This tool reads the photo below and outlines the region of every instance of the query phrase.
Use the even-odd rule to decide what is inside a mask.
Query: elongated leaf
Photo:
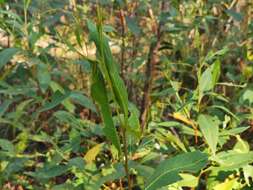
[[[46,91],[50,83],[51,79],[50,73],[48,69],[48,66],[45,64],[41,62],[37,65],[37,76],[40,86],[41,90],[44,92]]]
[[[247,153],[239,153],[235,151],[231,150],[232,151],[222,152],[218,153],[217,155],[210,159],[217,162],[220,165],[217,167],[215,167],[213,168],[219,171],[229,171],[244,167],[245,166],[248,164],[253,162],[253,151],[251,151]]]
[[[9,60],[10,62],[10,59],[20,50],[17,48],[7,48],[0,52],[0,70]]]
[[[5,113],[9,106],[12,102],[11,100],[7,100],[3,102],[1,106],[0,104],[0,117]]]
[[[51,102],[46,102],[42,109],[40,109],[40,112],[43,112],[51,109],[55,107],[61,103],[67,98],[69,97],[70,93],[71,92],[65,93],[67,94],[63,94],[59,91],[57,91],[53,94]]]
[[[211,106],[211,107],[223,110],[225,112],[233,117],[238,121],[239,121],[239,118],[228,109],[226,107],[218,105],[215,105]]]
[[[220,67],[221,64],[219,60],[218,59],[212,64],[211,68],[212,78],[212,87],[214,87],[218,81],[220,76],[220,71],[221,67],[220,69],[221,65]]]
[[[85,107],[93,111],[94,112],[96,112],[96,108],[92,101],[86,96],[83,94],[79,92],[71,92],[70,97],[72,99],[76,102]]]
[[[84,159],[88,164],[92,163],[95,159],[97,155],[98,155],[101,150],[103,146],[103,143],[99,144],[98,144],[93,147],[85,154]]]
[[[210,116],[206,115],[200,115],[198,118],[198,123],[201,131],[205,139],[211,150],[214,155],[216,151],[216,147],[218,142],[219,130],[217,122],[215,122],[214,118]]]
[[[106,90],[105,86],[105,82],[101,72],[97,66],[95,62],[94,64],[93,62],[92,77],[91,94],[94,100],[95,100],[99,107],[104,124],[104,128],[103,129],[106,136],[118,150],[120,153],[120,143],[119,138],[117,134],[116,127],[115,129],[114,125],[110,109]]]
[[[75,105],[71,102],[69,98],[65,97],[67,98],[63,100],[62,103],[62,104],[69,112],[74,113],[75,107]],[[64,89],[61,85],[54,81],[51,81],[50,84],[50,86],[53,91],[53,92],[57,92],[58,91],[63,94],[65,94],[65,90]],[[72,93],[66,93],[69,94],[70,97]]]
[[[231,9],[227,9],[226,11],[225,9],[225,13],[232,17],[234,17],[232,18],[239,22],[243,20],[243,15],[242,14],[235,11]]]
[[[213,89],[219,78],[220,72],[220,61],[218,60],[216,60],[213,64],[204,71],[200,78],[199,85],[200,93],[203,94],[203,93],[212,89]]]
[[[106,82],[108,82],[111,86],[114,94],[119,105],[125,116],[126,118],[128,114],[128,97],[126,88],[123,81],[120,76],[118,70],[117,66],[113,58],[109,45],[108,41],[102,33],[101,23],[96,29],[96,27],[93,23],[89,21],[88,26],[90,34],[90,38],[95,44],[97,49],[100,62],[99,63],[101,70],[101,71],[105,78]]]
[[[207,155],[198,151],[194,152],[192,152],[181,154],[169,159],[165,160],[159,164],[155,171],[147,182],[146,187],[145,185],[145,190],[156,190],[164,186],[171,184],[180,180],[179,172],[197,172],[203,168],[207,163]]]
[[[49,179],[54,177],[59,176],[65,173],[69,170],[69,167],[66,165],[53,165],[55,166],[47,167],[46,167],[39,169],[35,172],[27,172],[27,174],[38,179]]]

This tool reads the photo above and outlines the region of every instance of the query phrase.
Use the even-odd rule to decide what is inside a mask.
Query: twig
[[[125,36],[126,24],[124,14],[124,10],[122,9],[120,9],[120,15],[121,31],[121,44],[122,42],[121,47],[121,75],[124,81],[125,81],[124,74],[124,69],[125,53]]]
[[[145,74],[147,79],[145,81],[143,92],[143,97],[141,105],[141,114],[140,118],[141,122],[141,129],[143,134],[145,128],[151,103],[150,97],[150,93],[152,88],[153,80],[155,72],[155,66],[158,61],[158,60],[157,56],[160,45],[162,35],[162,31],[161,29],[163,24],[162,19],[159,23],[158,25],[156,21],[154,21],[153,25],[152,29],[153,27],[154,32],[156,32],[156,41],[152,42],[149,49],[148,58],[146,66],[146,70]],[[167,1],[163,0],[161,6],[161,12],[165,11],[166,6],[166,2]],[[149,14],[150,18],[154,20],[153,12],[151,8],[149,8]]]

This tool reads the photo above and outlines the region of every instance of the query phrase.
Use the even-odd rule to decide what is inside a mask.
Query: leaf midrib
[[[160,178],[168,173],[172,172],[176,170],[179,170],[185,168],[185,165],[184,167],[180,167],[169,170],[165,172],[164,172],[153,180],[154,181],[150,183],[145,189],[146,190],[150,187],[156,182],[160,179],[158,178]],[[204,159],[205,161],[204,157],[203,159],[197,161],[190,164],[186,165],[186,167],[189,167],[203,161]]]

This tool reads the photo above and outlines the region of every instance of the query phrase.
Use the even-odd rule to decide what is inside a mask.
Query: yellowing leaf
[[[176,113],[173,113],[172,117],[175,118],[175,119],[180,121],[188,125],[192,126],[193,130],[194,128],[195,138],[195,142],[197,142],[197,136],[198,132],[197,127],[195,123],[195,122],[190,119],[189,119],[183,115],[179,112],[174,112]]]
[[[237,141],[237,142],[234,147],[234,149],[233,147],[234,151],[238,152],[239,153],[247,153],[251,150],[250,149],[248,142],[243,140],[239,135],[236,135]]]
[[[178,182],[177,183],[178,186],[183,187],[191,187],[193,188],[197,186],[198,184],[199,179],[193,175],[191,174],[181,173],[183,174],[179,174],[182,179],[183,180],[181,180]]]
[[[247,166],[243,167],[243,170],[244,178],[248,186],[250,186],[250,178],[252,178],[253,176],[253,166],[251,165],[245,165]]]
[[[253,52],[251,50],[247,50],[247,58],[249,61],[253,61]]]
[[[130,159],[135,160],[139,159],[149,154],[151,152],[148,148],[148,150],[143,150],[145,151],[135,153],[132,157],[132,158]]]
[[[185,116],[178,112],[174,112],[176,113],[173,113],[173,118],[174,118],[183,122],[184,123],[185,123],[191,126],[195,126],[194,122],[191,120],[185,117]]]
[[[238,179],[229,179],[231,180],[226,180],[226,181],[217,185],[212,189],[214,190],[229,190],[233,189],[233,187],[235,184],[237,180]]]
[[[100,143],[102,144],[98,144],[93,147],[89,150],[88,151],[84,157],[84,159],[88,164],[92,163],[95,159],[97,155],[98,155],[102,148],[104,143]]]

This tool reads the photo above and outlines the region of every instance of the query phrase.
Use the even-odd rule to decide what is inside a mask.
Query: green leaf
[[[96,108],[92,101],[86,96],[80,92],[71,92],[70,97],[72,99],[76,102],[85,107],[86,108],[87,108],[93,111],[94,112],[96,112]]]
[[[97,29],[96,26],[90,21],[88,21],[88,27],[90,35],[90,39],[95,43],[97,49],[99,61],[98,63],[105,80],[109,85],[116,99],[116,100],[124,114],[125,118],[126,119],[128,115],[128,97],[127,90],[122,79],[121,78],[119,74],[117,66],[113,58],[108,41],[105,37],[102,32],[102,25],[98,23]]]
[[[76,188],[72,185],[72,184],[67,182],[67,183],[60,184],[58,185],[54,185],[52,188],[52,190],[72,190]]]
[[[126,17],[126,22],[128,27],[133,34],[137,36],[141,34],[141,30],[140,27],[139,27],[137,22],[136,19],[130,17]]]
[[[57,83],[58,82],[52,81],[50,82],[50,86],[53,91],[53,92],[57,92],[58,91],[63,94],[65,94],[65,92],[64,88]],[[69,99],[70,98],[67,98],[63,100],[62,103],[62,104],[69,112],[74,113],[75,107]],[[71,95],[70,92],[69,95]]]
[[[203,72],[200,78],[199,85],[200,94],[204,94],[203,93],[212,89],[213,89],[219,78],[220,72],[220,61],[218,60],[216,60],[215,63],[214,63]]]
[[[226,171],[235,170],[242,167],[247,165],[248,164],[253,162],[253,152],[251,151],[247,153],[239,153],[235,151],[232,150],[231,152],[231,150],[226,152],[221,152],[219,153],[215,156],[213,158],[211,157],[212,160],[217,162],[220,166],[216,167],[213,167],[219,171]]]
[[[214,155],[216,151],[217,142],[218,144],[219,128],[217,123],[218,122],[214,120],[214,118],[208,115],[199,115],[198,119],[198,123],[201,131],[205,139],[211,150]]]
[[[120,143],[119,138],[117,134],[116,127],[115,129],[114,125],[109,105],[106,88],[105,87],[105,82],[101,72],[97,66],[96,63],[93,63],[92,75],[91,94],[91,95],[97,104],[98,104],[104,124],[104,128],[103,129],[106,136],[118,150],[120,153]]]
[[[37,65],[37,78],[40,85],[40,87],[43,93],[46,91],[51,81],[51,78],[50,73],[48,69],[48,66],[45,64],[41,62]]]
[[[206,154],[202,153],[199,151],[194,151],[196,152],[191,152],[178,155],[172,158],[165,160],[159,164],[155,171],[146,183],[145,190],[156,190],[164,186],[171,184],[180,180],[179,172],[197,172],[203,168],[207,163],[208,158]]]
[[[191,174],[187,174],[181,173],[183,174],[179,174],[182,179],[181,181],[177,182],[177,185],[181,187],[193,187],[191,188],[197,187],[198,183],[198,179],[199,181],[198,177],[196,177]]]
[[[245,141],[242,139],[241,138],[238,134],[236,137],[237,138],[237,142],[234,147],[233,150],[239,153],[248,153],[250,151],[250,147],[247,141]]]
[[[244,178],[248,186],[250,186],[250,178],[253,178],[253,166],[252,165],[248,165],[244,167],[243,166],[243,170]]]
[[[130,116],[128,120],[128,124],[129,126],[125,129],[127,129],[127,133],[129,133],[128,135],[130,140],[134,142],[135,143],[140,139],[141,135],[140,125],[139,120],[139,115],[140,115],[139,111],[135,105],[134,104],[130,104],[129,106]]]
[[[11,100],[7,100],[3,102],[1,106],[0,104],[0,116],[1,118],[4,113],[5,113],[9,106],[12,102]]]
[[[63,94],[59,91],[56,91],[53,95],[51,100],[50,102],[46,102],[44,106],[38,111],[41,112],[42,112],[52,109],[63,102],[65,99],[69,97],[70,93],[70,92]]]
[[[0,71],[2,67],[12,59],[12,57],[20,50],[17,48],[7,48],[0,52]]]
[[[27,174],[38,179],[48,179],[59,176],[65,173],[69,170],[69,167],[66,165],[54,165],[50,167],[49,166],[45,166],[44,168],[39,169],[35,172],[27,172]]]
[[[218,59],[214,62],[215,63],[211,65],[212,80],[212,86],[214,87],[218,81],[220,76],[221,64],[219,60]]]
[[[226,107],[218,105],[211,105],[213,106],[209,106],[211,107],[223,110],[225,112],[233,117],[235,118],[233,119],[237,119],[235,120],[239,121],[239,118],[228,109]]]
[[[251,127],[249,126],[245,127],[241,127],[233,128],[228,130],[224,130],[219,134],[222,135],[230,135],[235,136],[233,135],[239,134],[245,131]]]
[[[245,102],[249,102],[247,103],[252,104],[253,102],[253,89],[246,89],[242,96],[242,101]]]
[[[0,139],[0,145],[1,149],[10,153],[14,153],[15,152],[15,148],[13,144],[8,140],[4,139]]]
[[[239,21],[239,22],[243,20],[243,15],[242,14],[235,11],[231,9],[227,9],[226,11],[225,9],[226,14],[227,14],[232,17],[237,21]]]
[[[74,167],[79,169],[80,170],[84,170],[85,168],[85,162],[83,158],[81,157],[76,157],[71,159],[70,159],[68,163],[68,165],[70,168]]]
[[[209,51],[209,52],[205,59],[206,62],[210,61],[218,56],[222,56],[229,52],[230,49],[229,48],[225,46],[225,47],[220,50],[216,51],[217,52]]]

